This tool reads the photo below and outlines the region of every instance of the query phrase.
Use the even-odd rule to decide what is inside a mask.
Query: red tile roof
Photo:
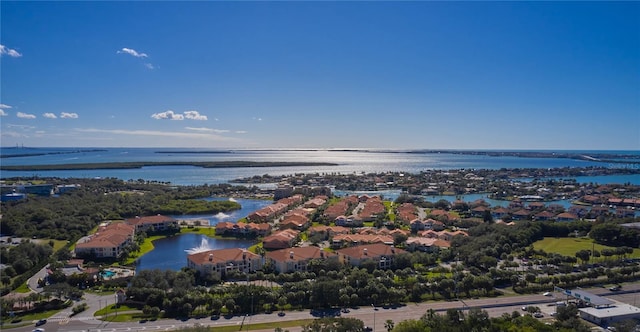
[[[370,257],[388,256],[407,252],[403,250],[393,247],[393,246],[380,243],[376,243],[370,244],[356,246],[342,249],[336,250],[337,253],[350,257],[358,259],[362,259]]]
[[[294,261],[300,261],[312,259],[317,259],[333,257],[337,257],[337,254],[330,252],[325,251],[317,247],[313,246],[307,247],[297,247],[277,250],[266,253],[266,257],[274,260],[279,262]]]
[[[226,249],[210,250],[193,254],[188,255],[187,259],[197,265],[210,264],[214,264],[237,261],[247,260],[260,259],[260,255],[255,254],[245,249],[237,248]]]

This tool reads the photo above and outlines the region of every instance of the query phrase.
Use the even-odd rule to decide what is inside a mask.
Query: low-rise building
[[[223,278],[231,271],[236,271],[246,273],[254,272],[261,269],[263,265],[261,256],[240,248],[232,248],[228,249],[209,250],[187,255],[187,266],[196,270],[203,274],[216,274]]]
[[[159,214],[154,216],[149,216],[130,218],[125,220],[126,224],[134,226],[136,231],[161,232],[171,229],[179,229],[178,221],[172,217],[164,216]]]
[[[116,222],[100,228],[94,235],[81,239],[76,245],[74,251],[77,257],[115,258],[119,258],[126,246],[132,243],[134,238],[135,231],[135,227],[121,222]]]
[[[331,260],[338,261],[338,255],[334,253],[328,252],[314,246],[310,246],[308,247],[299,247],[277,250],[269,252],[266,255],[267,260],[272,264],[277,272],[281,273],[285,273],[299,271],[303,272],[308,270],[309,263],[313,260]]]
[[[216,235],[235,236],[265,236],[269,234],[271,230],[271,225],[267,223],[245,223],[219,222],[216,226]]]
[[[640,308],[624,303],[616,302],[615,304],[601,307],[587,307],[578,309],[581,318],[598,325],[607,326],[611,325],[613,323],[625,320],[640,319]]]
[[[389,245],[394,245],[394,240],[393,236],[389,235],[369,234],[336,234],[333,238],[330,245],[334,248],[340,248],[346,246],[350,246],[369,243],[383,243]]]
[[[263,248],[268,249],[277,249],[290,248],[298,241],[299,231],[291,229],[285,229],[268,236],[263,239]]]
[[[437,252],[440,249],[448,249],[451,245],[449,241],[444,240],[437,238],[412,237],[411,237],[406,240],[406,248],[410,251]]]
[[[401,253],[405,253],[406,251],[394,247],[390,245],[379,243],[371,244],[362,245],[336,250],[340,261],[344,264],[355,266],[359,266],[364,262],[368,260],[374,261],[377,264],[378,268],[384,269],[389,268],[392,266],[395,256]]]

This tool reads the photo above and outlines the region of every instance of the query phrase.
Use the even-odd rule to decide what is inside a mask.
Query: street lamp
[[[375,305],[373,304],[371,304],[372,307],[374,311],[373,312],[373,321],[372,332],[375,332],[376,321],[375,317],[376,311]]]

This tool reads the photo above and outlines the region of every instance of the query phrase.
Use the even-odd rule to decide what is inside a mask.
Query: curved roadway
[[[250,324],[316,318],[311,315],[309,310],[287,312],[284,317],[280,317],[276,314],[260,314],[249,316],[235,316],[229,319],[221,317],[217,320],[212,320],[208,317],[183,321],[172,319],[162,319],[157,321],[112,323],[102,321],[93,316],[96,311],[115,302],[115,295],[99,296],[85,293],[85,298],[74,305],[85,302],[89,306],[88,310],[70,318],[71,308],[66,309],[49,318],[47,323],[40,327],[48,331],[85,332],[120,332],[143,331],[166,331],[196,324],[200,324],[212,327],[234,325],[239,328]],[[409,319],[419,319],[427,310],[431,309],[440,312],[450,309],[465,309],[477,307],[487,311],[490,316],[494,317],[515,311],[521,311],[521,306],[539,306],[546,318],[555,310],[554,303],[565,297],[561,294],[556,292],[554,298],[538,294],[476,299],[460,301],[451,301],[416,303],[409,304],[395,308],[384,308],[362,307],[358,309],[353,309],[348,313],[342,313],[343,317],[354,317],[362,320],[368,326],[374,327],[376,331],[386,331],[384,324],[387,319],[396,322]],[[640,306],[640,282],[625,284],[622,291],[612,292],[605,288],[593,288],[585,290],[598,295],[603,295],[615,300],[633,305]],[[17,332],[31,331],[35,328],[33,324],[28,326],[10,329]],[[286,327],[291,332],[301,331],[301,327]],[[273,332],[272,328],[258,332]]]

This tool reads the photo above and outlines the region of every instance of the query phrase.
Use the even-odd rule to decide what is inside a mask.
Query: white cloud
[[[12,106],[4,104],[1,104],[0,102],[0,109],[11,109],[12,107]]]
[[[151,115],[152,118],[160,120],[168,119],[171,120],[182,120],[186,119],[195,120],[199,120],[203,121],[208,119],[206,115],[202,115],[197,111],[186,111],[182,113],[184,114],[177,113],[172,110],[168,110],[160,113],[155,113]]]
[[[239,131],[235,131],[235,133],[240,134],[245,134],[248,132],[244,130],[237,130]]]
[[[152,70],[156,68],[152,65],[154,64],[148,63],[144,63],[145,67],[147,67],[147,68]]]
[[[31,114],[24,113],[22,112],[18,112],[17,115],[17,117],[27,119],[35,119],[36,117],[35,115]]]
[[[0,45],[0,56],[5,55],[5,54],[10,56],[11,57],[20,57],[23,55],[14,49],[11,49],[1,44]]]
[[[64,119],[65,118],[76,119],[78,118],[78,114],[77,113],[73,113],[61,112],[60,117]]]
[[[9,114],[7,113],[2,109],[0,109],[0,116],[6,116]]]
[[[152,136],[185,138],[202,139],[220,141],[236,141],[237,139],[209,133],[195,132],[197,133],[189,132],[176,132],[162,131],[140,130],[107,129],[85,128],[75,128],[76,131],[87,133],[102,133],[120,135]]]
[[[28,125],[9,124],[8,124],[5,126],[8,128],[18,128],[24,130],[28,130],[35,129],[36,127]]]
[[[213,129],[204,127],[185,127],[185,129],[194,131],[209,132],[213,132]]]
[[[262,118],[258,118],[254,117],[252,119],[256,121],[262,121]]]
[[[30,137],[26,135],[21,133],[9,131],[3,131],[0,135],[1,136],[16,138],[23,138]]]
[[[187,119],[196,120],[208,120],[208,119],[206,115],[200,115],[198,111],[192,110],[194,111],[185,111],[184,114]]]
[[[148,57],[147,54],[143,53],[140,53],[133,49],[127,48],[123,48],[120,50],[116,52],[119,54],[127,54],[131,55],[135,57],[144,58]]]
[[[43,117],[52,119],[56,119],[58,117],[53,113],[43,113]]]
[[[159,113],[152,114],[151,117],[158,120],[168,119],[171,120],[184,120],[184,115],[175,112],[171,110],[167,110],[167,111]]]

